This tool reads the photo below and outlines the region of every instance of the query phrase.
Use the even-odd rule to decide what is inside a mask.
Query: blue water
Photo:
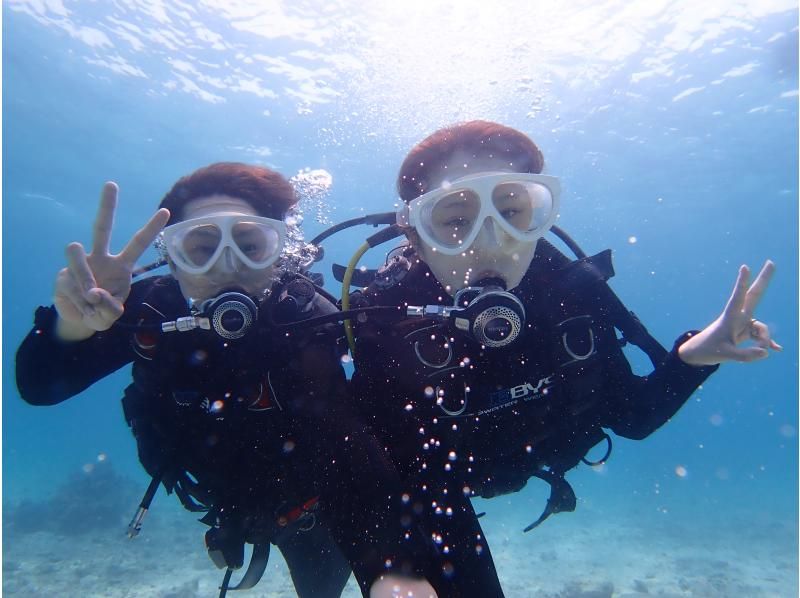
[[[450,122],[480,117],[517,127],[533,137],[545,154],[546,172],[560,177],[564,191],[560,223],[589,252],[614,249],[616,291],[663,343],[713,320],[725,304],[741,262],[757,269],[770,257],[779,269],[757,312],[786,349],[761,363],[724,365],[667,426],[644,442],[619,441],[603,474],[585,468],[572,474],[582,507],[598,515],[629,512],[670,525],[734,531],[743,548],[768,525],[771,542],[795,564],[784,595],[796,594],[798,374],[798,12],[794,2],[662,2],[570,2],[563,6],[509,2],[504,9],[464,1],[456,11],[431,2],[375,2],[356,8],[345,2],[263,3],[233,2],[52,2],[11,0],[3,4],[3,511],[24,499],[48,497],[61,481],[101,456],[143,487],[146,483],[118,402],[130,373],[123,369],[67,403],[51,408],[32,408],[19,400],[13,377],[15,349],[30,327],[35,306],[50,303],[55,273],[64,265],[63,248],[70,240],[88,242],[101,183],[114,179],[122,188],[114,238],[117,250],[146,219],[175,179],[213,161],[263,162],[290,177],[305,169],[323,169],[333,182],[304,201],[304,228],[308,239],[331,223],[366,212],[390,210],[395,201],[394,176],[406,152],[425,135]],[[366,230],[337,235],[319,268],[337,293],[329,264],[347,262]],[[516,527],[527,525],[545,492],[535,487],[503,500]],[[363,263],[377,265],[384,253],[374,249]],[[4,559],[15,552],[14,538],[5,538]]]

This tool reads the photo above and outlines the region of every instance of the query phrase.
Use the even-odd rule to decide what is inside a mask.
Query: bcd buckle
[[[242,534],[235,530],[223,527],[213,527],[205,533],[205,544],[210,558],[217,568],[239,569],[243,566],[244,560],[244,538]]]
[[[300,505],[282,513],[280,508],[276,514],[276,520],[279,527],[284,528],[290,524],[298,522],[298,526],[301,531],[308,531],[313,528],[316,523],[316,515],[314,511],[318,508],[319,497],[317,496],[309,499]]]

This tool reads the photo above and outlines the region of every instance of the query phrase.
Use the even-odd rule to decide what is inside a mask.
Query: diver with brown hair
[[[244,544],[254,545],[251,563],[236,589],[252,588],[266,567],[270,543],[277,544],[286,560],[298,595],[308,597],[339,596],[353,568],[364,595],[389,596],[395,587],[416,591],[417,596],[436,595],[424,578],[430,541],[401,522],[403,503],[399,477],[379,444],[353,410],[340,360],[337,327],[292,328],[294,323],[338,311],[321,289],[292,267],[287,252],[287,215],[298,200],[292,185],[278,173],[263,167],[234,163],[215,163],[178,180],[149,221],[117,255],[109,250],[118,190],[114,182],[104,185],[89,254],[78,242],[66,247],[68,265],[57,274],[54,305],[37,309],[34,328],[17,351],[17,382],[22,398],[33,405],[53,405],[73,397],[130,362],[133,380],[122,400],[125,417],[136,438],[140,461],[153,480],[128,533],[135,536],[159,484],[177,495],[186,509],[205,513],[206,545],[214,564],[226,570],[221,596],[229,589],[232,572],[244,566]],[[170,273],[132,281],[136,261],[156,239]]]
[[[406,156],[396,182],[402,203],[395,219],[408,244],[393,253],[364,290],[345,297],[344,307],[350,311],[355,371],[352,382],[362,412],[390,449],[392,458],[415,489],[408,496],[441,549],[441,561],[456,589],[451,594],[467,596],[476,577],[491,585],[495,575],[486,539],[475,517],[469,497],[490,497],[520,490],[532,476],[550,483],[551,494],[543,513],[525,531],[539,525],[551,513],[574,510],[577,498],[564,475],[586,458],[593,446],[603,462],[611,454],[611,432],[627,438],[644,439],[669,420],[721,362],[761,360],[780,347],[754,313],[775,269],[769,260],[751,284],[749,268],[741,266],[729,301],[718,318],[704,329],[681,333],[669,351],[663,348],[615,295],[606,281],[614,274],[609,250],[587,257],[561,229],[557,231],[577,254],[573,260],[542,237],[554,227],[560,200],[559,179],[543,174],[544,156],[532,140],[519,131],[496,123],[474,120],[441,129],[417,144]],[[621,348],[629,342],[646,352],[654,367],[647,376],[636,376]],[[503,595],[498,581],[492,595]]]

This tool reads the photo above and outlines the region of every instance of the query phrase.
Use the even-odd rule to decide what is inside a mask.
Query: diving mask
[[[424,194],[400,208],[397,213],[397,224],[415,228],[421,239],[433,249],[447,255],[457,255],[469,248],[478,236],[485,220],[490,218],[514,239],[524,242],[534,241],[544,235],[553,224],[558,214],[560,187],[557,178],[543,175],[520,173],[485,173],[463,177],[444,184],[439,188]]]
[[[209,272],[227,247],[246,266],[254,270],[264,269],[276,262],[284,245],[286,234],[286,224],[282,221],[259,216],[234,213],[222,213],[183,221],[166,227],[161,234],[164,249],[176,267],[189,274],[200,275]]]

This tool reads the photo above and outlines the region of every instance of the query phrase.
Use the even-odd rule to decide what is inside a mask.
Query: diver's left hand
[[[753,283],[748,288],[750,269],[745,264],[740,267],[738,277],[730,299],[720,316],[703,330],[682,344],[678,350],[678,355],[685,363],[697,366],[714,365],[728,361],[749,362],[767,358],[770,350],[781,351],[782,347],[771,338],[769,327],[764,323],[755,319],[753,314],[758,303],[761,299],[775,270],[775,265],[771,260],[767,260]],[[750,340],[755,344],[750,346],[740,347],[740,343]]]

